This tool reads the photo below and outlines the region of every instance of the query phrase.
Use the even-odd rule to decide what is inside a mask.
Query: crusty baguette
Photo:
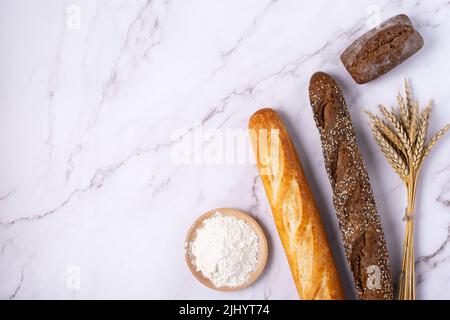
[[[325,164],[333,192],[333,199],[343,239],[346,256],[353,275],[357,294],[362,299],[384,299],[388,300],[393,298],[393,288],[387,248],[381,223],[376,207],[367,172],[357,143],[350,116],[342,92],[332,77],[325,73],[319,72],[313,75],[310,81],[309,94],[315,120],[320,133]]]
[[[272,211],[277,229],[283,245],[300,298],[307,300],[327,300],[344,299],[344,295],[331,251],[327,239],[314,199],[309,187],[294,146],[286,130],[282,121],[276,112],[266,108],[258,111],[251,116],[249,123],[249,131],[260,174]]]

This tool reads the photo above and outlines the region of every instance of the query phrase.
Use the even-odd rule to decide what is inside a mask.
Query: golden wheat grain
[[[407,153],[400,139],[390,126],[389,126],[377,116],[372,113],[373,112],[367,111],[366,112],[369,116],[372,122],[378,129],[387,139],[389,141],[401,152],[402,152],[405,157],[407,156]]]
[[[450,124],[447,124],[445,127],[438,131],[438,133],[434,136],[433,137],[425,148],[424,154],[423,155],[423,159],[425,159],[429,153],[432,148],[438,141],[450,128]]]
[[[412,148],[413,148],[415,144],[417,136],[417,131],[419,112],[419,103],[417,100],[415,103],[414,101],[412,108],[411,107],[412,113],[410,119],[411,119],[409,129],[408,131],[409,139]]]
[[[379,105],[379,109],[381,113],[382,113],[389,123],[401,141],[403,146],[406,150],[407,158],[410,159],[412,158],[412,151],[408,136],[404,129],[402,124],[401,123],[397,118],[394,113],[388,111],[385,106],[381,105]]]
[[[419,168],[424,158],[423,156],[423,152],[425,144],[427,131],[428,130],[429,120],[432,106],[432,102],[430,99],[423,111],[421,113],[419,121],[418,138],[414,150],[414,155],[412,163],[412,167],[416,170]]]
[[[392,146],[387,139],[383,137],[381,133],[373,123],[371,126],[371,128],[374,136],[377,143],[384,154],[390,165],[403,181],[407,181],[408,173],[408,169],[404,161]]]
[[[419,110],[419,103],[413,100],[411,89],[406,79],[404,80],[405,89],[405,98],[399,93],[397,97],[399,108],[399,116],[396,115],[396,111],[389,112],[384,106],[380,105],[379,108],[385,119],[381,119],[372,113],[368,112],[371,121],[370,126],[376,142],[392,167],[404,182],[408,190],[408,201],[406,210],[408,214],[407,223],[407,230],[404,243],[401,275],[399,283],[400,292],[399,297],[400,300],[411,300],[415,299],[415,277],[413,225],[414,208],[417,180],[421,165],[433,147],[446,132],[450,130],[450,124],[448,124],[442,129],[425,145],[432,105],[431,99],[427,104],[421,113]],[[406,150],[406,158],[401,157],[400,150]]]
[[[404,80],[405,93],[406,97],[406,103],[410,117],[412,113],[413,103],[413,97],[412,93],[411,88],[406,78]]]
[[[409,116],[408,109],[406,105],[405,100],[401,94],[400,91],[397,96],[397,99],[399,107],[400,112],[400,116],[403,126],[407,129],[409,129]]]

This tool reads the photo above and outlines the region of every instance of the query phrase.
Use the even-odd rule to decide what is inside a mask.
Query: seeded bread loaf
[[[378,215],[368,176],[357,143],[350,116],[343,95],[336,82],[327,73],[319,72],[313,75],[310,81],[309,94],[315,120],[320,133],[325,164],[333,192],[333,200],[342,235],[347,260],[353,274],[356,291],[360,299],[384,299],[389,300],[393,298],[393,288],[387,248],[380,219]]]
[[[384,22],[379,26],[371,30],[353,42],[341,55],[341,60],[348,71],[357,83],[363,84],[379,77],[401,63],[421,49],[424,42],[422,37],[413,27],[409,18],[406,15],[402,14],[393,17]]]

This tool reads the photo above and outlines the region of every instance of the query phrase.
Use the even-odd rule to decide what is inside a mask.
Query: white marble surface
[[[313,122],[307,94],[307,85],[312,72],[319,70],[330,72],[340,81],[348,101],[385,229],[396,279],[399,271],[403,231],[402,216],[405,204],[405,190],[378,150],[367,128],[364,108],[375,110],[377,103],[392,104],[404,77],[408,76],[421,103],[433,97],[435,104],[430,126],[433,132],[450,121],[450,41],[450,4],[446,1],[327,1],[203,0],[103,1],[1,0],[0,8],[0,299],[51,298],[152,298],[293,299],[297,297],[260,180],[253,164],[191,164],[175,162],[172,154],[198,130],[217,129],[222,133],[245,128],[250,114],[265,105],[280,111],[288,124],[319,205],[349,297],[353,297],[331,200],[330,188],[323,165],[318,133]],[[235,207],[249,212],[260,221],[269,236],[271,251],[268,266],[260,280],[248,289],[233,293],[219,293],[205,288],[191,276],[184,262],[183,243],[187,227],[203,212],[216,207]],[[416,240],[418,299],[450,299],[450,138],[446,137],[435,149],[423,169],[418,195]],[[354,83],[339,61],[339,54],[356,36],[365,32],[378,14],[383,20],[399,13],[407,13],[425,39],[425,46],[418,54],[380,79],[363,86]],[[220,139],[220,134],[204,139],[193,151],[197,156]],[[190,130],[184,137],[175,140],[173,134],[181,128]]]

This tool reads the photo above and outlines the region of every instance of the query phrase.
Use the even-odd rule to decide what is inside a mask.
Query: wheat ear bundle
[[[431,149],[437,142],[450,128],[450,123],[440,130],[427,142],[427,134],[432,104],[431,99],[422,110],[419,110],[419,102],[413,98],[409,84],[405,78],[405,93],[397,95],[398,108],[390,110],[379,104],[379,108],[382,118],[368,111],[367,112],[370,118],[370,126],[376,142],[394,170],[406,185],[408,198],[405,217],[406,223],[406,230],[403,249],[403,255],[398,297],[401,300],[415,300],[415,272],[414,249],[414,207],[417,183],[420,170],[424,160],[428,155]]]

